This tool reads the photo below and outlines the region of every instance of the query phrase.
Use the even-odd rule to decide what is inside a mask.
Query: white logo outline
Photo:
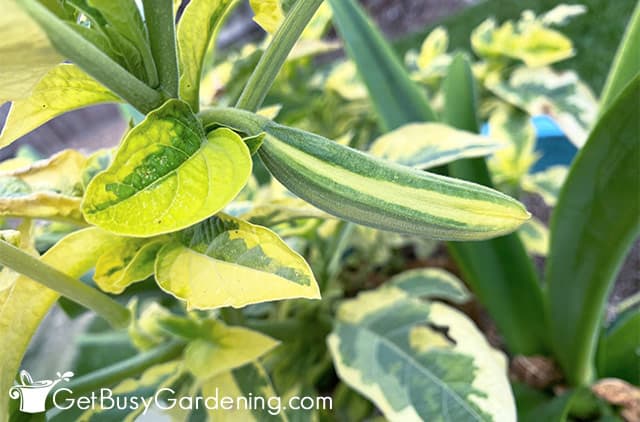
[[[63,373],[57,372],[57,379],[53,380],[42,380],[34,382],[30,374],[25,370],[21,370],[20,375],[21,384],[12,386],[9,391],[9,396],[15,400],[20,399],[20,411],[29,414],[41,413],[46,411],[46,399],[53,388],[59,383],[63,381],[68,382],[70,378],[74,376],[73,372],[67,371]]]

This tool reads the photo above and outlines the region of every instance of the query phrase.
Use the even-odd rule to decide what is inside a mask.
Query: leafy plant
[[[78,376],[68,384],[74,398],[110,385],[115,397],[151,397],[167,388],[186,396],[264,397],[333,394],[333,409],[290,409],[181,410],[171,414],[175,419],[246,420],[362,420],[375,415],[371,402],[390,420],[514,420],[525,417],[613,411],[585,390],[576,389],[549,402],[546,394],[509,384],[506,355],[496,349],[462,310],[472,297],[460,278],[442,269],[409,269],[403,247],[420,259],[430,259],[439,239],[447,242],[467,284],[496,321],[510,354],[554,353],[571,387],[588,386],[598,376],[632,377],[631,365],[614,351],[635,347],[623,337],[636,326],[635,313],[601,333],[598,324],[606,293],[629,243],[638,234],[638,208],[624,202],[639,189],[632,172],[638,146],[631,103],[639,88],[630,44],[637,29],[637,13],[611,76],[598,119],[559,196],[548,248],[544,229],[514,197],[529,187],[555,200],[556,174],[527,175],[535,158],[528,117],[542,108],[529,93],[542,91],[558,117],[586,134],[592,118],[569,106],[577,98],[591,98],[573,75],[558,76],[546,67],[534,74],[529,67],[550,64],[572,54],[570,41],[550,27],[576,11],[559,9],[539,17],[526,13],[518,24],[483,24],[471,36],[481,61],[472,66],[463,55],[446,55],[446,32],[435,30],[406,68],[352,0],[251,1],[256,21],[268,33],[267,40],[212,64],[212,44],[237,2],[193,0],[179,8],[172,0],[77,1],[9,0],[0,22],[0,53],[9,65],[1,70],[0,98],[12,103],[0,140],[3,147],[57,116],[74,109],[100,103],[119,103],[138,114],[117,148],[86,156],[70,149],[43,160],[17,158],[0,163],[0,216],[5,219],[0,236],[0,390],[11,387],[35,331],[56,302],[73,318],[89,309],[97,316],[80,336],[72,369]],[[353,61],[316,72],[312,57],[337,47],[322,38],[332,18]],[[135,419],[143,409],[51,409],[51,420]],[[532,249],[550,251],[546,284],[541,286],[521,237]],[[0,420],[20,420],[16,404],[0,394]],[[590,170],[607,164],[617,159],[615,170],[603,175],[611,189],[603,189]],[[490,120],[491,138],[477,136],[479,117]],[[606,248],[588,237],[597,232],[618,246]],[[476,77],[484,87],[482,107],[476,107]],[[567,295],[575,295],[578,311],[562,306]],[[617,143],[608,128],[616,127],[625,140]],[[623,216],[599,204],[626,208]],[[575,207],[594,211],[575,219]],[[578,273],[585,286],[565,280]],[[431,107],[429,97],[442,98],[441,106]],[[109,352],[104,344],[118,344],[118,353]]]

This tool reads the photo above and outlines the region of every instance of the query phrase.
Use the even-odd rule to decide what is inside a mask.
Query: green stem
[[[0,241],[0,264],[5,266],[57,292],[71,300],[92,310],[109,322],[112,326],[118,328],[127,326],[130,318],[129,310],[115,301],[105,294],[71,277],[52,267],[35,257],[4,241]]]
[[[36,0],[24,0],[19,3],[43,29],[58,52],[59,52],[120,97],[145,114],[161,105],[162,97],[159,92],[151,88],[131,74],[102,51],[75,31]]]
[[[76,397],[106,387],[113,385],[126,379],[140,374],[145,370],[155,365],[162,363],[167,362],[180,356],[184,349],[185,343],[177,340],[173,340],[148,351],[110,366],[98,370],[77,378],[70,382],[65,387],[73,391],[71,397]]]
[[[173,0],[143,0],[144,13],[148,32],[151,50],[157,68],[161,88],[169,97],[178,98],[178,91],[179,77],[177,56],[176,39],[173,10]]]
[[[291,9],[255,68],[237,102],[236,107],[252,111],[256,111],[261,105],[265,98],[284,62],[305,28],[324,0],[298,0]]]
[[[198,115],[205,128],[214,125],[219,124],[230,127],[245,133],[250,136],[254,136],[263,132],[263,127],[268,121],[268,119],[253,113],[235,108],[209,108],[201,111]]]

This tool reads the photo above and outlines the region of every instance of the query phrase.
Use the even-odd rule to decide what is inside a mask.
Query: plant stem
[[[86,72],[123,99],[140,111],[145,114],[161,105],[162,97],[159,92],[146,85],[113,60],[101,50],[66,24],[36,0],[24,0],[19,3],[43,29],[58,52],[79,66]]]
[[[148,351],[112,365],[90,373],[75,379],[65,386],[74,392],[71,396],[76,397],[98,389],[110,386],[131,377],[138,375],[147,369],[155,365],[166,362],[178,357],[183,351],[185,345],[184,341],[174,340]]]
[[[109,322],[115,328],[125,327],[129,324],[130,314],[128,309],[101,292],[79,281],[48,265],[37,258],[23,251],[4,241],[0,241],[0,264],[5,266],[57,292],[71,300],[92,310]]]
[[[298,0],[294,5],[277,31],[253,72],[242,92],[236,104],[237,108],[255,111],[260,107],[291,50],[320,5],[324,0]]]
[[[170,98],[178,98],[178,91],[179,77],[177,57],[176,39],[173,10],[173,0],[143,0],[144,13],[148,32],[151,50],[158,72],[160,87]]]

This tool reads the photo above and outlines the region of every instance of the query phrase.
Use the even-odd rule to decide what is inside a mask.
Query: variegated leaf
[[[369,151],[372,155],[405,165],[421,169],[426,169],[443,165],[460,159],[485,156],[492,154],[504,146],[504,142],[498,141],[454,128],[440,123],[413,123],[401,127],[378,138],[371,145]]]
[[[374,402],[390,421],[489,421],[510,422],[516,420],[516,411],[506,372],[506,359],[489,345],[480,332],[464,314],[441,303],[425,303],[411,297],[405,292],[395,287],[388,287],[360,294],[357,298],[345,302],[338,310],[338,319],[328,342],[338,374],[342,380]]]
[[[156,260],[155,269],[157,282],[162,289],[178,298],[186,301],[189,308],[200,309],[210,309],[226,306],[241,307],[254,303],[292,298],[320,298],[319,288],[306,261],[272,231],[221,213],[178,234],[176,240],[162,247]]]
[[[281,0],[250,0],[250,5],[253,10],[254,14],[253,20],[264,29],[267,33],[274,33],[279,27],[284,20],[285,16],[285,13],[282,7]]]
[[[394,276],[390,279],[387,283],[403,291],[411,297],[434,298],[445,299],[455,303],[463,303],[468,301],[471,297],[468,290],[458,278],[452,274],[444,270],[436,268],[422,268],[420,269],[408,270]]]
[[[490,166],[497,182],[518,185],[537,159],[535,151],[535,143],[536,137],[535,128],[530,120],[530,116],[517,108],[507,105],[499,105],[492,113],[489,119],[489,133],[492,138],[504,141],[505,147],[497,151],[489,161]]]
[[[60,64],[52,69],[37,82],[30,95],[14,101],[11,106],[7,119],[0,135],[0,147],[5,146],[23,136],[55,117],[71,110],[99,103],[122,101],[116,95],[96,81],[73,64]]]
[[[581,147],[584,143],[597,114],[597,100],[588,87],[580,81],[577,74],[571,70],[557,73],[549,68],[533,69],[521,67],[513,71],[508,81],[491,78],[487,80],[486,85],[494,94],[517,107],[527,111],[531,115],[547,114],[554,119],[566,135],[577,147]]]
[[[210,419],[217,422],[230,422],[241,421],[246,422],[287,421],[286,415],[279,413],[275,407],[278,397],[274,390],[268,375],[262,366],[257,363],[250,363],[214,377],[202,383],[202,393],[204,397],[218,397],[222,396],[234,398],[263,397],[268,406],[264,408],[257,408],[235,407],[231,409],[212,409],[208,411]]]
[[[568,168],[564,166],[553,166],[543,171],[528,175],[524,179],[522,185],[523,189],[529,192],[538,194],[542,197],[546,204],[552,207],[556,204],[558,196],[568,174]]]
[[[88,222],[119,234],[145,237],[176,231],[205,219],[226,206],[244,186],[251,172],[251,158],[248,149],[239,135],[226,128],[217,129],[206,136],[200,123],[186,104],[178,100],[169,100],[160,108],[148,114],[145,120],[129,132],[108,169],[98,175],[89,183],[81,209]]]
[[[448,48],[449,40],[447,31],[443,26],[439,26],[432,30],[422,43],[419,55],[417,58],[417,65],[422,69],[428,68],[438,56],[445,54]]]
[[[549,230],[542,222],[535,218],[533,218],[524,223],[518,231],[519,236],[528,252],[535,255],[546,256],[549,249]]]
[[[205,381],[240,367],[254,361],[268,352],[278,345],[278,342],[265,335],[243,327],[227,326],[217,321],[203,321],[201,338],[191,341],[185,350],[184,360],[185,368],[200,380]]]
[[[128,286],[136,282],[144,280],[152,275],[154,270],[154,264],[156,256],[161,247],[169,240],[165,237],[151,239],[137,238],[127,238],[124,244],[111,248],[102,255],[96,264],[94,279],[97,285],[105,292],[116,294],[122,293]]]

